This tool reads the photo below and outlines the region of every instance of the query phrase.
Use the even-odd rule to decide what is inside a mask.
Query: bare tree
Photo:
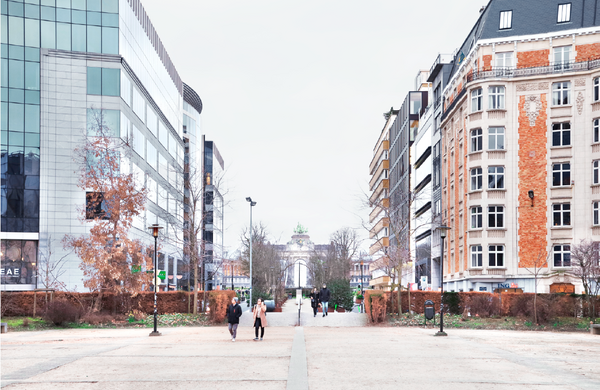
[[[417,200],[415,195],[409,191],[397,191],[391,200],[387,195],[374,200],[365,193],[365,205],[370,209],[375,210],[380,218],[367,222],[363,221],[363,227],[370,231],[370,237],[380,244],[378,249],[371,254],[379,258],[373,262],[373,269],[380,270],[392,280],[391,290],[397,289],[398,312],[402,314],[401,293],[403,276],[412,274],[412,258],[410,245],[411,239],[422,225],[411,225],[410,210],[413,203]]]
[[[178,198],[183,200],[183,219],[170,217],[167,222],[172,233],[169,239],[182,249],[185,270],[188,274],[188,289],[193,288],[194,293],[193,298],[194,306],[192,310],[193,314],[198,314],[198,291],[200,287],[203,291],[202,307],[204,311],[206,303],[206,287],[207,277],[206,266],[207,258],[212,258],[216,248],[223,254],[223,247],[217,248],[214,244],[210,249],[210,257],[207,248],[207,241],[204,236],[207,225],[213,224],[214,212],[214,192],[218,193],[221,199],[225,198],[227,192],[224,188],[224,182],[225,172],[219,175],[210,175],[205,172],[202,166],[198,166],[198,162],[188,156],[185,160],[182,168],[176,165],[171,166],[169,174],[178,177],[183,177],[183,183],[177,183],[176,189]],[[159,191],[158,198],[164,202],[169,202],[169,208],[171,208],[170,196]],[[190,139],[185,136],[184,141],[187,155],[189,153]],[[215,272],[223,265],[221,260],[211,271]]]
[[[253,226],[251,239],[247,230],[243,230],[241,238],[243,249],[241,256],[241,269],[244,275],[249,275],[249,255],[250,239],[252,240],[252,278],[251,285],[253,289],[253,300],[259,297],[260,293],[268,294],[269,291],[276,291],[280,294],[284,293],[281,288],[286,269],[290,266],[282,256],[275,245],[271,244],[268,238],[268,232],[263,224]],[[274,280],[277,284],[271,284]]]
[[[329,277],[332,279],[348,279],[352,270],[353,260],[358,251],[359,244],[356,231],[348,227],[344,227],[334,232],[331,236],[331,248],[333,251],[333,256],[328,256]]]
[[[548,261],[550,254],[542,244],[537,253],[533,262],[533,267],[524,267],[528,272],[534,276],[534,323],[538,325],[537,296],[537,289],[539,277],[542,271],[548,268]]]
[[[596,299],[600,292],[600,258],[599,253],[600,247],[600,243],[587,240],[582,240],[579,244],[571,246],[572,273],[580,279],[583,285],[588,303],[588,309],[590,313],[590,318],[593,322],[595,315],[595,305]]]
[[[47,241],[47,246],[39,251],[39,257],[37,267],[37,280],[45,289],[66,290],[66,284],[60,281],[61,276],[67,271],[64,268],[66,258],[72,253],[68,252],[59,258],[56,258],[53,252],[54,241],[51,235],[49,235]],[[46,293],[46,302],[47,300],[47,291]]]

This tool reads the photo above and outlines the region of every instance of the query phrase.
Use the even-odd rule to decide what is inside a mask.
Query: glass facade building
[[[64,236],[86,234],[91,225],[80,217],[86,203],[86,193],[77,186],[80,167],[74,161],[74,150],[90,132],[96,115],[101,115],[114,136],[131,139],[132,152],[122,156],[120,168],[123,172],[136,174],[136,184],[150,189],[145,212],[134,220],[132,235],[151,242],[147,227],[156,222],[167,228],[161,258],[168,275],[179,275],[182,259],[180,234],[172,227],[183,223],[183,167],[185,155],[183,133],[184,116],[183,83],[139,0],[1,0],[1,167],[2,171],[1,194],[2,290],[30,290],[40,286],[36,278],[39,262],[52,257],[65,259],[65,271],[61,280],[67,287],[81,289],[83,285],[78,257],[63,251],[60,242]]]

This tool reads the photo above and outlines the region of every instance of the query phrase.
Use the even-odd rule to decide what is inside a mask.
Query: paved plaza
[[[149,329],[56,330],[33,332],[14,332],[1,335],[1,350],[2,388],[20,390],[72,389],[77,390],[118,389],[291,389],[396,389],[400,388],[449,389],[600,389],[600,336],[593,336],[588,333],[562,333],[449,329],[449,337],[433,337],[434,329],[364,326],[343,326],[344,318],[354,325],[355,313],[336,313],[324,318],[310,316],[303,326],[271,326],[266,328],[264,342],[255,342],[252,328],[247,325],[249,313],[244,313],[236,342],[232,342],[225,327],[161,328],[162,337],[148,337]],[[288,321],[298,313],[288,309],[285,313],[268,313],[268,320],[274,325]]]

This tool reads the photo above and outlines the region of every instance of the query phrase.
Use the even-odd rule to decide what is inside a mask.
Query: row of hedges
[[[102,300],[102,311],[114,314],[128,314],[133,310],[137,310],[143,313],[152,314],[154,310],[154,292],[140,292],[134,296],[118,294],[104,294]],[[33,314],[34,298],[34,292],[1,292],[2,316],[29,316]],[[157,306],[159,314],[188,313],[193,297],[193,292],[175,291],[171,292],[157,292]],[[211,319],[222,321],[225,315],[225,310],[227,305],[235,295],[234,291],[207,291],[207,298],[211,309],[210,314]],[[90,311],[97,293],[75,293],[58,291],[53,294],[53,299],[68,302],[86,312]],[[47,306],[45,293],[37,293],[36,306],[36,314],[44,312]],[[200,308],[204,293],[198,291],[198,307]],[[50,301],[50,293],[47,300]]]
[[[534,293],[521,294],[515,293],[507,293],[497,294],[485,292],[444,292],[444,313],[461,315],[466,311],[473,316],[487,317],[501,315],[533,318],[534,310]],[[537,313],[539,322],[545,322],[552,318],[586,316],[598,317],[600,313],[600,297],[596,297],[595,313],[592,313],[593,308],[588,306],[587,297],[579,295],[551,294],[537,294]],[[387,313],[398,313],[397,292],[386,292],[368,289],[365,293],[365,310],[369,315],[369,320],[373,322],[382,322]],[[437,312],[440,306],[441,297],[440,292],[410,291],[410,308],[412,312],[423,314],[426,299],[433,301]],[[404,291],[401,295],[403,312],[408,312],[408,292]]]

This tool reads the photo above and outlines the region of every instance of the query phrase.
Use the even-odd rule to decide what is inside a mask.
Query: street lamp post
[[[443,302],[443,296],[444,292],[443,287],[443,271],[444,249],[444,241],[446,237],[446,232],[451,229],[450,227],[443,225],[437,228],[440,232],[441,241],[440,262],[440,285],[441,289],[440,312],[440,330],[434,336],[447,336],[443,329],[443,311],[444,307]]]
[[[231,266],[231,283],[232,291],[234,291],[234,266],[232,261]]]
[[[363,295],[363,265],[364,263],[362,259],[360,262],[360,270],[361,274],[360,285],[361,295]]]
[[[252,201],[251,197],[247,197],[246,199],[250,204],[250,243],[249,248],[250,252],[249,261],[250,285],[250,290],[249,297],[250,299],[249,304],[251,308],[252,306],[252,287],[253,289],[252,280],[252,240],[253,242],[252,231],[253,227],[252,226],[252,207],[256,205],[256,202]]]
[[[159,231],[162,227],[157,224],[153,224],[152,226],[148,227],[148,229],[152,229],[152,234],[154,238],[155,243],[154,248],[154,330],[150,334],[150,336],[159,336],[162,334],[157,331],[157,294],[158,282],[157,249],[157,242]]]

